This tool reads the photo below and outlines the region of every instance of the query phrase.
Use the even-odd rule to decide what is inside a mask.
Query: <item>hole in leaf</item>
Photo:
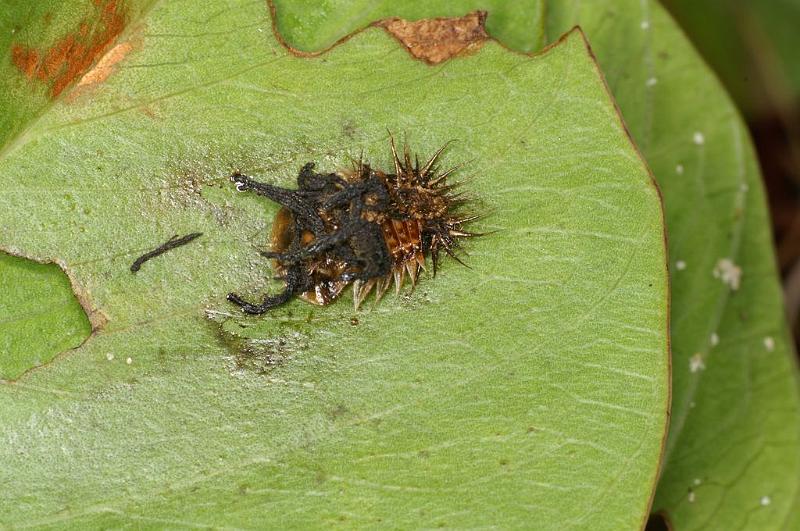
[[[17,379],[28,370],[51,361],[60,352],[77,347],[88,338],[92,330],[89,319],[72,290],[69,280],[63,271],[55,264],[40,264],[30,260],[0,253],[0,379],[9,380]]]
[[[672,531],[673,527],[667,515],[664,511],[659,511],[659,512],[651,514],[646,524],[645,531]]]

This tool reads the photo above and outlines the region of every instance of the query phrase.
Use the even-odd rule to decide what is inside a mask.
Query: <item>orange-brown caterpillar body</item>
[[[256,182],[240,174],[232,176],[239,190],[252,190],[283,205],[273,224],[271,251],[263,254],[274,259],[274,266],[278,276],[286,281],[286,291],[276,296],[267,296],[260,305],[247,303],[233,293],[228,298],[249,313],[261,313],[285,302],[295,295],[311,303],[325,305],[335,300],[352,282],[356,309],[374,288],[377,300],[381,298],[393,282],[398,293],[408,275],[413,286],[426,265],[426,257],[430,254],[435,274],[441,250],[460,261],[455,254],[461,238],[476,235],[463,229],[464,225],[478,216],[458,213],[466,200],[446,181],[456,168],[440,173],[435,164],[446,145],[437,151],[424,165],[412,161],[407,148],[401,160],[392,139],[391,145],[394,164],[394,174],[373,169],[362,161],[355,163],[351,171],[323,174],[315,173],[311,162],[300,171],[297,190],[288,190]]]

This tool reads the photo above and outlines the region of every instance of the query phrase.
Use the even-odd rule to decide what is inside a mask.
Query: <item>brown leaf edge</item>
[[[89,321],[91,332],[76,346],[57,353],[47,362],[28,368],[14,379],[0,379],[0,383],[13,385],[26,377],[29,373],[49,366],[70,353],[79,350],[85,345],[96,335],[102,332],[109,321],[107,315],[99,308],[93,304],[91,294],[82,286],[63,260],[57,258],[39,259],[28,255],[15,249],[0,247],[0,253],[11,256],[31,261],[35,263],[47,265],[56,265],[67,278],[69,282],[71,291],[79,303]]]

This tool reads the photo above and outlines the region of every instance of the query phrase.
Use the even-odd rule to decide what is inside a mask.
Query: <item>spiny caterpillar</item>
[[[414,286],[430,254],[435,277],[440,251],[463,263],[455,253],[460,247],[459,239],[480,235],[466,230],[462,226],[480,216],[457,213],[468,200],[463,194],[452,192],[460,183],[448,184],[447,179],[459,166],[440,173],[436,163],[447,144],[441,148],[421,167],[416,156],[413,165],[407,146],[401,159],[390,136],[395,173],[388,173],[372,168],[361,160],[354,162],[352,170],[325,174],[314,172],[315,163],[307,163],[299,172],[296,191],[255,181],[237,172],[230,177],[239,191],[252,191],[281,205],[272,229],[272,250],[260,254],[273,259],[277,276],[285,281],[285,290],[277,295],[266,295],[260,304],[249,303],[233,292],[226,297],[248,314],[260,314],[285,303],[296,295],[312,304],[325,305],[336,299],[348,284],[352,283],[356,310],[372,290],[376,289],[376,300],[380,300],[393,281],[398,294],[407,274]]]

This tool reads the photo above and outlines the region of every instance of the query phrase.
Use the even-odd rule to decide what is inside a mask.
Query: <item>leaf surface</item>
[[[785,320],[764,193],[756,157],[743,120],[720,84],[659,4],[631,0],[598,9],[595,3],[563,2],[549,12],[550,37],[577,23],[585,29],[632,134],[654,172],[664,196],[672,273],[672,317],[673,407],[664,466],[653,509],[666,511],[676,530],[707,529],[792,529],[787,520],[796,516],[800,484],[800,402],[795,354]]]
[[[800,488],[800,401],[795,354],[786,328],[763,188],[754,150],[741,117],[722,87],[676,25],[655,1],[621,0],[617,2],[550,2],[545,15],[547,41],[578,24],[585,30],[633,137],[648,161],[663,192],[669,236],[672,277],[673,413],[665,463],[654,510],[666,510],[677,530],[745,527],[794,529],[786,518],[796,518]],[[327,20],[334,28],[307,28],[303,31],[342,36],[354,28],[334,19]],[[793,0],[759,4],[757,10],[788,14]],[[508,19],[515,6],[489,12],[488,23],[495,16]],[[700,16],[705,30],[712,33],[725,28]],[[526,50],[525,45],[508,39],[505,44]],[[291,30],[284,35],[291,45],[295,40]],[[778,33],[775,42],[785,42],[788,36]],[[527,47],[541,38],[534,32]],[[736,55],[723,45],[717,51]],[[731,282],[738,277],[739,289],[732,289]],[[692,5],[697,11],[712,4]],[[278,13],[286,3],[278,1]]]
[[[415,60],[380,28],[367,29],[318,58],[296,58],[275,40],[265,4],[229,2],[196,5],[189,17],[181,3],[161,2],[145,12],[114,41],[132,47],[104,80],[65,91],[3,152],[0,247],[40,260],[60,259],[106,324],[78,350],[0,390],[0,484],[0,523],[111,528],[124,525],[282,527],[353,525],[529,526],[534,513],[539,527],[636,529],[646,516],[664,435],[668,396],[666,261],[659,194],[624,128],[581,34],[574,32],[538,58],[515,54],[490,41],[473,54],[432,67]],[[297,301],[260,319],[241,316],[222,299],[232,289],[255,297],[271,289],[269,264],[256,253],[265,243],[276,206],[235,190],[227,178],[236,169],[291,187],[298,168],[310,159],[327,171],[342,167],[361,152],[378,167],[389,166],[388,128],[424,157],[452,138],[444,163],[467,162],[468,189],[490,213],[480,228],[495,232],[471,243],[467,269],[447,260],[435,279],[426,274],[416,288],[354,314],[349,297],[322,309]],[[136,276],[127,269],[134,258],[174,235],[200,231],[201,239],[145,264]],[[63,195],[68,192],[82,208],[70,211]]]

